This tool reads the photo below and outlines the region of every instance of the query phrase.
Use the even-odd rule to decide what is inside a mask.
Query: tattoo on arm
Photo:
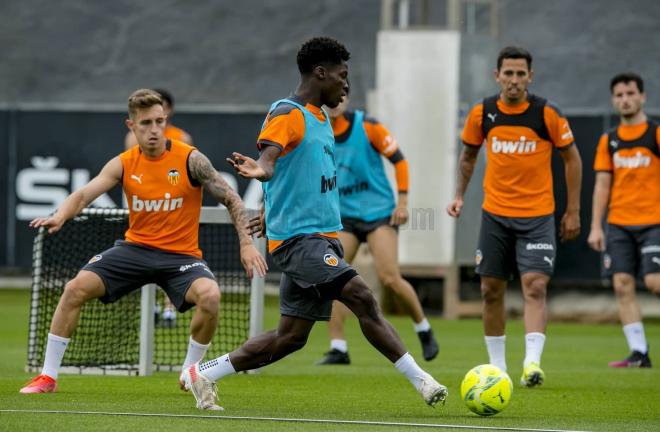
[[[460,156],[458,173],[457,177],[456,194],[458,196],[463,196],[466,190],[473,173],[477,157],[480,147],[464,146]]]
[[[247,231],[248,217],[246,210],[240,197],[229,185],[215,169],[207,157],[198,151],[193,151],[190,156],[188,161],[190,173],[214,198],[227,207],[239,237],[241,246],[245,244],[252,244],[251,238]]]

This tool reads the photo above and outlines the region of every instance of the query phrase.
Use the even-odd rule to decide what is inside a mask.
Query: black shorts
[[[339,293],[345,284],[357,274],[350,265],[343,260],[343,249],[339,240],[314,234],[305,234],[288,239],[271,253],[273,260],[283,272],[280,285],[280,311],[282,315],[297,317],[314,321],[326,321],[330,319],[332,307],[332,301],[337,298]]]
[[[606,251],[603,255],[603,266],[606,276],[610,277],[616,273],[624,273],[635,275],[639,272],[643,275],[660,272],[660,225],[634,226],[624,226],[611,224],[607,226],[606,243]]]
[[[353,234],[361,243],[367,242],[367,236],[381,226],[389,226],[398,231],[398,226],[394,226],[390,225],[390,216],[369,222],[360,219],[350,218],[343,218],[341,219],[343,227],[342,231]]]
[[[502,217],[483,211],[478,246],[475,260],[477,265],[476,270],[478,274],[507,280],[512,278],[516,267],[519,273],[537,272],[551,276],[553,272],[556,249],[554,215],[549,215],[536,217],[522,218]]]
[[[99,300],[105,303],[115,302],[125,295],[149,283],[154,283],[160,286],[166,293],[179,312],[183,312],[195,306],[185,301],[187,291],[194,281],[199,278],[208,278],[215,281],[215,277],[204,260],[193,256],[168,252],[129,242],[118,240],[113,247],[93,257],[82,269],[93,272],[101,278],[105,286],[106,293]]]

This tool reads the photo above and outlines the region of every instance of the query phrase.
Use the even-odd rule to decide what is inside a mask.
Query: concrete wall
[[[351,62],[352,98],[354,104],[363,105],[365,92],[375,86],[376,34],[380,26],[380,0],[246,0],[242,1],[128,0],[3,0],[0,4],[0,38],[3,54],[0,64],[0,103],[14,103],[23,101],[60,102],[123,103],[130,92],[137,87],[158,86],[170,88],[181,103],[189,104],[266,104],[290,91],[297,82],[295,55],[301,43],[314,35],[328,35],[342,39],[354,56]],[[660,2],[653,0],[499,0],[499,46],[511,43],[527,46],[534,53],[536,74],[535,91],[550,97],[565,108],[582,107],[608,109],[607,84],[611,74],[624,69],[636,69],[648,78],[649,106],[660,107],[660,63],[656,59],[660,41],[655,35],[660,17]]]

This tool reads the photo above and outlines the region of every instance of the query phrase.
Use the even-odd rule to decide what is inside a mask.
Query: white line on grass
[[[390,422],[352,420],[320,419],[281,418],[267,417],[232,416],[222,415],[201,415],[179,414],[153,413],[109,412],[85,411],[47,410],[30,410],[8,409],[0,409],[0,412],[10,413],[53,414],[91,415],[110,416],[156,417],[226,420],[268,421],[275,422],[312,423],[343,424],[358,425],[381,426],[395,426],[424,428],[469,429],[504,431],[545,432],[585,432],[585,431],[550,429],[521,428],[509,427],[472,426],[464,425],[436,424],[416,423]]]

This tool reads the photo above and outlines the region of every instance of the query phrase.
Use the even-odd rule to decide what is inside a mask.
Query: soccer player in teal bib
[[[331,117],[335,139],[335,153],[342,225],[339,237],[345,253],[344,259],[349,263],[353,261],[361,243],[367,243],[380,281],[384,288],[392,290],[403,305],[414,323],[414,328],[420,340],[424,359],[430,361],[438,355],[439,348],[414,288],[401,275],[398,264],[397,248],[398,238],[398,226],[407,222],[408,164],[396,141],[385,127],[359,110],[347,111],[349,100],[347,95],[341,104],[329,111]],[[351,312],[340,302],[335,300],[329,325],[330,349],[317,365],[351,364],[344,330],[344,322]],[[382,156],[386,157],[395,167],[398,195],[396,203],[393,192],[385,172]]]
[[[335,143],[329,116],[321,106],[336,107],[346,95],[349,53],[342,44],[332,38],[318,37],[304,43],[297,55],[300,83],[292,96],[275,102],[270,108],[257,142],[260,153],[258,161],[235,152],[228,161],[242,177],[259,179],[264,183],[265,203],[265,226],[272,258],[283,272],[280,287],[280,321],[276,329],[250,339],[237,349],[216,359],[189,367],[183,374],[186,385],[191,389],[200,409],[221,409],[216,403],[215,381],[229,374],[264,367],[302,348],[315,322],[330,319],[333,299],[341,301],[357,316],[363,333],[370,343],[389,360],[406,376],[428,405],[433,406],[447,398],[447,389],[421,368],[406,350],[396,332],[384,318],[371,291],[360,276],[343,260],[343,250],[337,234],[341,228],[335,159]],[[253,226],[253,230],[263,229],[263,219]]]

